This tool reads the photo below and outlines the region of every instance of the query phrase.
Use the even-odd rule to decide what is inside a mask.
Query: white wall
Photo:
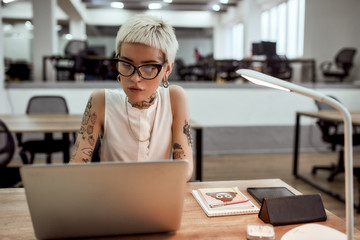
[[[318,65],[322,62],[328,60],[333,60],[337,51],[344,47],[355,47],[358,51],[355,57],[355,65],[351,72],[351,79],[360,80],[360,32],[359,28],[360,18],[360,0],[307,0],[305,6],[305,26],[304,49],[304,57],[309,58],[315,58]],[[318,78],[322,78],[320,71],[318,71]]]
[[[295,121],[295,111],[311,111],[316,110],[314,102],[310,99],[297,94],[284,92],[260,87],[240,88],[235,86],[227,88],[185,88],[188,98],[191,118],[206,127],[239,126],[249,127],[250,126],[293,126]],[[64,96],[68,103],[70,112],[83,114],[89,95],[94,89],[85,88],[67,89],[69,88],[47,89],[38,89],[12,88],[6,90],[6,97],[9,103],[10,108],[9,113],[25,113],[26,105],[31,96],[38,95],[59,95]],[[345,89],[322,88],[318,91],[328,94],[335,95],[350,111],[360,111],[360,88],[354,89],[349,88]]]

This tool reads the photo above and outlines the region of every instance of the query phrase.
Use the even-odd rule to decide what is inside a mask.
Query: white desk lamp
[[[278,89],[284,90],[289,92],[293,92],[309,97],[318,101],[326,103],[333,107],[341,113],[344,121],[344,150],[345,158],[344,156],[345,168],[345,191],[346,225],[346,232],[348,240],[352,240],[354,231],[353,228],[354,223],[353,196],[353,155],[352,132],[352,125],[351,116],[348,110],[339,102],[330,97],[329,97],[322,93],[285,81],[279,79],[253,70],[241,69],[236,72],[246,79],[256,84]]]

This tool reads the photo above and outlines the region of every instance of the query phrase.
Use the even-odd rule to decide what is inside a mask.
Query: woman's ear
[[[167,78],[168,78],[172,71],[174,64],[174,62],[170,64],[166,64],[166,66],[165,73]]]

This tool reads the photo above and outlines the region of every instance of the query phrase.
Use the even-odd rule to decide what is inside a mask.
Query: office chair
[[[34,159],[36,153],[45,153],[47,156],[46,161],[49,165],[52,162],[51,157],[52,153],[59,152],[63,152],[63,160],[65,163],[69,162],[70,156],[70,152],[69,150],[70,146],[69,133],[62,133],[62,139],[54,139],[52,133],[45,133],[43,139],[39,140],[29,140],[22,143],[21,134],[17,134],[18,142],[21,148],[20,153],[21,158],[24,164],[33,163]],[[29,101],[27,107],[26,114],[50,114],[69,113],[68,108],[66,102],[64,98],[60,96],[33,96]],[[30,161],[28,161],[27,153],[31,154],[30,155]]]
[[[274,55],[272,55],[267,57],[266,63],[265,63],[263,72],[274,77],[284,80],[290,80],[292,77],[292,68],[286,56]]]
[[[329,143],[332,151],[335,151],[338,145],[340,148],[339,155],[337,164],[333,164],[330,166],[314,166],[312,170],[312,174],[316,174],[317,170],[327,170],[331,172],[327,180],[329,181],[333,181],[336,175],[344,172],[344,153],[343,149],[344,145],[344,132],[340,130],[342,123],[329,121],[321,119],[319,119],[316,123],[320,129],[322,135],[322,139],[324,142]],[[325,103],[315,101],[316,107],[317,105],[318,110],[335,110],[334,108]],[[353,137],[353,145],[360,145],[360,134],[354,130]],[[331,97],[337,100],[339,100],[332,96]]]
[[[101,137],[100,134],[95,145],[91,159],[91,162],[100,162],[101,150]]]
[[[0,168],[6,166],[11,160],[14,154],[15,150],[15,142],[13,137],[11,133],[4,122],[0,119]]]
[[[9,130],[4,122],[0,119],[0,188],[14,187],[18,187],[21,180],[19,171],[19,167],[7,167],[8,163],[11,161],[15,151],[15,142],[12,134]]]
[[[355,55],[357,51],[355,48],[343,48],[337,53],[335,57],[334,62],[328,61],[321,63],[320,68],[322,72],[325,77],[333,77],[337,78],[341,83],[350,73],[350,71],[353,65],[353,60]]]
[[[70,40],[67,44],[64,51],[65,57],[66,58],[56,58],[54,65],[56,69],[57,80],[74,80],[75,78],[75,73],[82,72],[84,72],[83,68],[84,64],[83,65],[84,60],[85,52],[88,48],[87,42],[84,40]]]
[[[241,62],[237,60],[234,60],[231,59],[227,60],[221,60],[215,61],[215,74],[216,76],[226,80],[227,81],[234,80],[239,78],[239,75],[235,72],[239,69],[242,68]]]

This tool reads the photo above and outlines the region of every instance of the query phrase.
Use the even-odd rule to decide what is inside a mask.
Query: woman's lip
[[[142,89],[141,88],[133,87],[129,87],[129,90],[136,91],[142,91]]]

